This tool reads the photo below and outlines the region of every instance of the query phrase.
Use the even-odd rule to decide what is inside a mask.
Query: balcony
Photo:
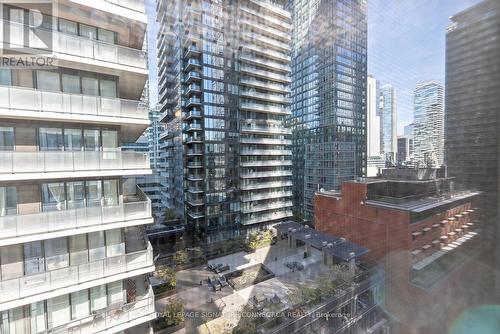
[[[203,206],[204,204],[204,203],[203,199],[187,199],[187,203],[192,206]]]
[[[242,89],[240,93],[241,96],[258,100],[267,101],[277,103],[288,104],[290,100],[286,97],[282,95],[278,94],[268,94],[255,91],[257,90],[252,90]]]
[[[189,216],[193,219],[199,219],[204,217],[204,213],[201,211],[192,211],[188,210],[188,212],[187,212]]]
[[[240,108],[244,110],[254,111],[258,112],[269,113],[285,115],[289,115],[291,114],[289,110],[287,108],[283,107],[277,107],[269,106],[265,104],[252,103],[244,102],[245,103],[241,103]]]
[[[249,149],[242,149],[240,152],[241,155],[247,155],[251,156],[254,155],[258,156],[262,155],[267,156],[278,156],[283,155],[287,156],[292,155],[292,151],[290,150],[273,150]]]
[[[240,58],[242,61],[253,64],[260,67],[265,67],[269,69],[286,73],[291,73],[291,69],[290,65],[281,64],[277,62],[265,59],[259,58],[254,57],[256,56],[250,55],[242,55]]]
[[[287,218],[293,216],[292,211],[287,211],[283,212],[277,212],[269,214],[263,215],[258,215],[255,217],[247,218],[243,218],[242,220],[242,224],[245,225],[254,224],[264,222],[266,222],[279,219]]]
[[[111,257],[87,263],[24,276],[19,278],[0,281],[0,305],[10,302],[25,302],[20,299],[29,297],[33,299],[40,300],[46,299],[49,294],[63,295],[70,292],[81,290],[81,284],[88,283],[92,286],[100,285],[102,280],[114,276],[129,273],[128,277],[140,275],[154,270],[153,259],[153,250],[148,241],[147,249],[139,251]]]
[[[286,129],[283,123],[283,126],[279,127],[261,126],[254,125],[246,126],[242,126],[241,129],[242,132],[253,133],[274,134],[283,134],[287,135],[291,134],[291,130],[287,128]]]
[[[40,28],[33,28],[11,21],[2,20],[4,25],[10,25],[11,29],[15,27],[16,31],[29,28],[34,33],[42,40],[53,40],[53,51],[57,56],[57,60],[60,66],[64,62],[72,63],[79,62],[89,63],[93,65],[109,68],[110,64],[129,67],[129,70],[139,72],[147,75],[147,56],[145,52],[138,49],[134,49],[118,45],[67,34],[53,30]],[[22,47],[24,44],[24,35],[12,35],[9,43]],[[100,63],[88,62],[88,60],[96,61]],[[36,42],[32,47],[37,48]],[[43,41],[40,46],[44,47]],[[78,61],[74,60],[76,56]]]
[[[98,152],[90,151],[39,151],[33,152],[11,151],[0,151],[0,181],[39,179],[58,179],[72,177],[99,177],[117,175],[138,175],[151,174],[149,158],[148,153],[140,153],[125,151],[102,151]]]
[[[201,54],[201,50],[197,47],[192,45],[190,46],[189,46],[184,54],[184,58],[193,57],[197,57]]]
[[[188,71],[194,68],[198,68],[201,67],[201,63],[197,60],[195,59],[189,59],[186,63],[185,68],[184,66],[184,71]]]
[[[292,144],[291,140],[284,139],[264,138],[251,138],[241,137],[240,139],[240,143],[247,144],[258,144],[279,145],[290,145]]]
[[[274,35],[274,37],[288,44],[291,40],[291,35],[289,31],[283,31],[259,24],[255,21],[251,20],[247,18],[244,18],[240,20],[240,21],[242,25],[246,25],[250,27],[255,30],[259,30],[265,32],[265,33]]]
[[[242,162],[240,163],[240,167],[258,167],[277,166],[289,166],[293,165],[291,160],[268,160],[266,161],[256,161]]]
[[[0,86],[0,117],[16,118],[29,120],[34,119],[38,120],[77,121],[93,122],[105,124],[124,125],[137,127],[134,136],[134,141],[145,129],[149,123],[147,108],[141,105],[140,101],[86,95],[44,91],[28,88]],[[122,132],[126,134],[127,130]]]
[[[133,226],[152,223],[151,202],[141,189],[137,188],[137,193],[129,198],[125,197],[121,203],[115,206],[104,206],[86,207],[56,211],[42,212],[30,214],[25,214],[4,216],[0,217],[0,246],[45,239],[49,238],[53,234],[57,234],[57,236],[62,236],[85,233],[120,227]]]
[[[274,81],[284,83],[291,83],[291,79],[289,75],[285,75],[279,74],[265,70],[260,69],[253,66],[247,66],[243,64],[242,64],[240,68],[241,72],[249,74],[251,76],[253,76],[265,79],[270,81]]]
[[[183,103],[183,106],[186,108],[188,108],[201,105],[201,100],[198,98],[191,98],[189,99]]]
[[[203,155],[203,151],[202,150],[188,149],[186,153],[189,156]]]
[[[193,71],[192,71],[187,74],[186,75],[183,79],[185,83],[190,83],[194,81],[199,81],[201,80],[201,76],[200,73]]]
[[[241,190],[255,190],[259,189],[276,188],[292,186],[292,181],[278,181],[274,182],[261,182],[243,183],[241,186]]]
[[[201,131],[202,129],[201,124],[195,123],[190,123],[192,124],[188,124],[183,127],[183,130],[187,132],[197,131]]]
[[[187,190],[188,190],[189,193],[197,194],[202,193],[204,192],[203,188],[198,186],[189,186]]]
[[[269,91],[273,91],[284,94],[289,94],[291,91],[289,85],[277,84],[271,83],[264,81],[257,80],[251,79],[240,79],[240,84],[250,87],[264,89]]]
[[[189,120],[195,118],[202,118],[200,110],[194,109],[193,109],[190,111],[185,113],[184,121],[185,120]]]
[[[287,202],[279,202],[267,204],[257,205],[253,205],[252,207],[246,208],[242,208],[242,213],[246,214],[248,213],[259,212],[268,210],[281,209],[279,208],[292,207],[293,205],[294,204],[290,201],[285,201]]]
[[[186,140],[186,144],[196,144],[201,143],[203,142],[202,138],[198,137],[188,137]]]
[[[240,178],[260,178],[273,177],[290,176],[292,175],[292,171],[267,171],[263,172],[254,172],[242,173],[240,174]]]
[[[201,92],[201,86],[196,84],[190,84],[185,90],[184,88],[183,94],[185,95],[200,94]]]
[[[188,162],[187,165],[188,168],[203,168],[203,164],[200,160],[200,162]]]
[[[279,198],[290,197],[293,195],[291,191],[283,191],[279,192],[273,191],[271,192],[261,192],[254,194],[247,195],[241,196],[241,200],[244,202],[255,201],[262,200]]]
[[[287,31],[291,31],[291,23],[287,22],[289,19],[289,17],[287,21],[280,20],[269,15],[263,15],[263,13],[250,8],[250,7],[243,6],[242,5],[241,10],[247,13],[259,18],[263,18],[272,23]]]

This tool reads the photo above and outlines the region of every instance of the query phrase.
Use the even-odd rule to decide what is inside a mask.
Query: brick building
[[[447,177],[445,168],[435,169],[384,169],[380,178],[365,178],[344,182],[340,191],[322,191],[315,195],[315,228],[320,231],[345,238],[371,250],[366,256],[368,260],[383,263],[386,273],[386,284],[385,303],[387,311],[398,319],[401,327],[397,333],[441,333],[446,331],[451,321],[461,309],[478,301],[481,295],[477,293],[481,281],[475,273],[482,270],[476,261],[470,261],[478,252],[480,239],[479,212],[476,201],[479,192],[454,189],[454,179]],[[458,289],[468,288],[471,293],[457,293]]]

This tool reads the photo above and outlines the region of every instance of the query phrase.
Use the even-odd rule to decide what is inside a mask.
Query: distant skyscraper
[[[398,136],[398,144],[397,161],[398,165],[405,165],[413,160],[413,139],[412,137],[404,136]]]
[[[381,137],[380,139],[381,131],[381,123],[378,106],[378,81],[374,78],[372,76],[368,76],[367,87],[367,157],[380,156],[381,154]]]
[[[404,136],[405,136],[413,138],[414,134],[414,123],[412,123],[405,126],[404,127]]]
[[[160,24],[158,49],[159,61],[159,89],[162,118],[167,123],[167,130],[161,135],[167,164],[165,198],[177,211],[181,200],[184,207],[188,232],[204,244],[211,244],[236,237],[291,217],[291,131],[285,128],[285,117],[289,115],[290,63],[291,20],[289,12],[283,9],[283,1],[236,0],[232,1],[159,0],[158,5],[158,20]],[[183,175],[183,183],[176,178]]]
[[[381,116],[381,151],[386,160],[394,163],[396,162],[397,148],[397,121],[396,98],[395,90],[392,85],[386,84],[380,87],[379,104],[379,112]]]
[[[443,86],[435,81],[429,81],[418,84],[414,92],[414,153],[415,163],[424,166],[428,166],[437,167],[442,165],[444,160],[444,97]]]
[[[343,181],[362,175],[366,169],[366,99],[367,65],[367,6],[364,0],[341,1],[337,0],[288,0],[288,7],[292,14],[293,28],[292,74],[293,78],[292,93],[292,115],[289,120],[293,133],[294,209],[297,214],[306,218],[311,218],[313,214],[313,200],[315,192],[320,188],[337,189]]]
[[[500,237],[500,226],[498,218],[499,199],[500,115],[500,96],[499,92],[500,80],[500,2],[496,0],[485,1],[451,17],[452,22],[446,34],[446,101],[445,124],[445,143],[446,163],[450,175],[455,177],[458,185],[483,191],[481,205],[484,209],[481,219],[484,223],[484,228],[488,229],[485,234],[492,237],[485,244],[488,248],[487,255],[480,259],[496,270],[496,293],[500,295],[500,249],[498,241]]]

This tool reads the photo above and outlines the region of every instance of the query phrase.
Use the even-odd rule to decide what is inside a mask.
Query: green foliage
[[[153,328],[155,332],[168,327],[180,325],[184,322],[184,308],[183,303],[178,299],[174,298],[169,300],[165,308],[158,318],[152,322]]]
[[[248,247],[253,250],[267,246],[271,244],[273,235],[272,234],[271,230],[267,230],[257,233],[251,233],[249,236]]]
[[[174,261],[176,265],[181,265],[185,264],[188,260],[188,255],[186,250],[178,250],[174,255]]]
[[[164,265],[160,266],[158,266],[154,274],[154,276],[166,282],[162,286],[155,290],[156,294],[175,289],[176,285],[176,273],[174,269],[168,266]]]

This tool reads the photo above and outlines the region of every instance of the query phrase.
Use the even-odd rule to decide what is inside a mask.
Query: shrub
[[[180,250],[176,252],[174,256],[174,261],[176,265],[182,265],[186,263],[188,259],[188,255],[186,251],[184,250]]]

